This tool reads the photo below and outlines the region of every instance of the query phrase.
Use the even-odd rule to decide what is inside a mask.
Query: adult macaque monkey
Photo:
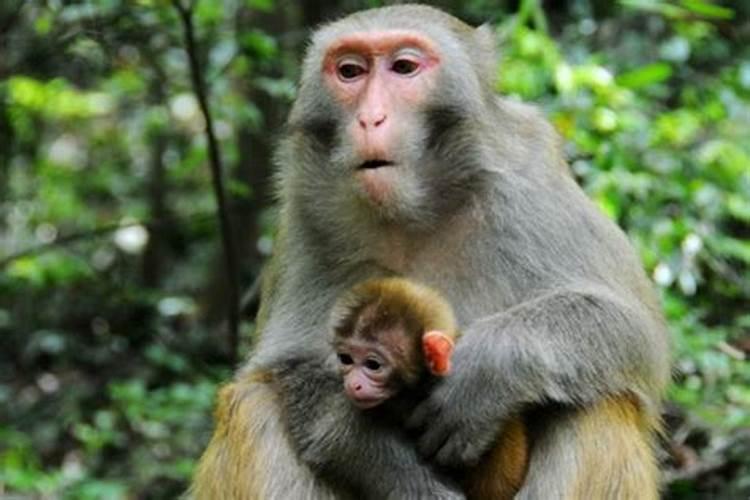
[[[661,395],[669,377],[668,342],[664,324],[649,283],[623,233],[588,201],[566,169],[553,128],[532,108],[495,96],[493,38],[489,30],[472,28],[433,7],[408,5],[360,12],[317,31],[306,56],[299,92],[279,154],[281,218],[274,256],[267,271],[259,322],[260,336],[249,361],[219,395],[214,436],[199,464],[192,491],[198,498],[461,498],[465,493],[432,465],[469,466],[492,482],[498,462],[492,450],[507,423],[520,416],[528,425],[531,444],[527,473],[516,499],[656,499],[658,476],[652,448]],[[381,426],[351,405],[341,389],[327,337],[327,319],[337,295],[360,281],[386,275],[399,275],[434,287],[452,306],[463,335],[455,347],[453,368],[408,419],[417,434],[417,447],[394,426]],[[379,471],[370,470],[370,457],[378,457]],[[288,363],[301,356],[317,362]],[[284,405],[291,391],[296,404]],[[482,490],[467,494],[482,499]],[[375,472],[381,480],[366,482]]]

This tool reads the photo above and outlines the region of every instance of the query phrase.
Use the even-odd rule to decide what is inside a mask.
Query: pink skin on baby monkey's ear
[[[445,376],[450,372],[451,366],[451,358],[454,348],[454,343],[451,337],[440,331],[431,331],[424,334],[422,338],[423,351],[428,369],[433,375],[440,376]]]

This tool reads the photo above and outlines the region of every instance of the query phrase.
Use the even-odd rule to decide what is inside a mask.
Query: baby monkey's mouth
[[[390,161],[381,159],[371,159],[373,160],[368,160],[359,165],[358,169],[360,170],[375,169],[388,166],[393,166],[394,163]]]

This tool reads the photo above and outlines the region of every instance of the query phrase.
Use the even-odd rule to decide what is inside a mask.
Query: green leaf
[[[727,197],[727,211],[735,218],[750,223],[750,201],[746,198],[738,194],[732,194]]]
[[[683,17],[687,11],[684,8],[664,2],[651,0],[620,0],[622,5],[635,9],[642,10],[648,12],[656,12],[668,17],[675,17],[673,18]]]
[[[53,15],[49,10],[45,9],[41,13],[37,15],[33,25],[35,30],[37,34],[42,36],[46,35],[51,31],[53,24],[54,20]]]
[[[690,11],[701,16],[709,18],[726,20],[734,18],[734,11],[730,8],[720,6],[700,0],[682,0],[683,6]]]
[[[673,71],[671,66],[666,63],[654,63],[625,73],[621,74],[616,78],[616,82],[620,85],[628,88],[635,89],[641,88],[660,83],[670,78]]]
[[[273,10],[274,4],[274,0],[246,0],[246,5],[251,8],[257,10],[264,12],[269,12]]]
[[[725,257],[738,259],[750,265],[750,241],[740,240],[725,236],[716,236],[707,240],[709,246],[719,255]]]
[[[260,59],[269,59],[275,56],[278,52],[278,44],[276,39],[259,30],[253,30],[241,37],[241,46],[252,55]]]
[[[657,119],[655,130],[660,141],[664,141],[667,145],[680,147],[685,146],[694,140],[701,131],[701,117],[695,111],[688,109],[679,109],[673,112],[663,114]]]
[[[618,202],[615,196],[612,193],[607,192],[603,193],[600,193],[594,196],[594,201],[601,211],[605,213],[610,219],[615,220],[619,217],[620,210],[618,206]]]
[[[127,487],[123,484],[113,481],[93,479],[88,479],[81,482],[72,489],[70,497],[82,500],[92,500],[105,499],[116,500],[128,498],[127,491]]]
[[[216,2],[212,0],[204,0],[198,2],[194,11],[196,19],[201,23],[208,25],[220,22],[224,15],[224,9],[223,2]]]
[[[83,118],[103,115],[109,113],[115,104],[111,96],[102,92],[81,92],[71,87],[67,81],[59,78],[44,82],[23,76],[13,76],[8,81],[9,98],[11,105],[18,105],[40,113],[50,118]]]

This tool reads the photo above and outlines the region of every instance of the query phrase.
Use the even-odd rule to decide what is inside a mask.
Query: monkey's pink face
[[[404,174],[393,170],[404,166],[407,142],[415,139],[413,129],[416,114],[431,92],[440,60],[432,42],[422,35],[406,31],[364,32],[339,38],[326,52],[323,65],[324,79],[334,98],[344,110],[346,139],[353,153],[352,162],[358,182],[366,196],[377,205],[385,204],[393,197],[397,180]]]
[[[386,353],[366,342],[356,342],[352,340],[337,348],[337,354],[339,361],[339,368],[344,380],[344,386],[347,397],[360,409],[368,409],[379,405],[393,396],[398,391],[393,379],[398,377],[395,372],[393,362]]]

